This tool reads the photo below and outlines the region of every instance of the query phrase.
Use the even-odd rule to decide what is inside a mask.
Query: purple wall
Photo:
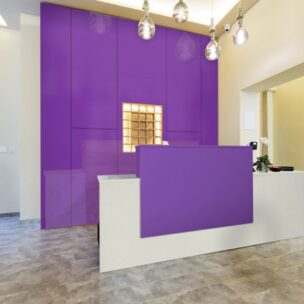
[[[41,162],[42,169],[41,176],[42,185],[41,192],[42,197],[41,206],[41,223],[42,227],[58,227],[71,225],[70,173],[71,165],[71,59],[71,50],[70,37],[71,33],[70,20],[70,9],[57,7],[48,5],[42,5],[41,8],[41,64],[42,68],[41,81]]]
[[[253,184],[252,161],[252,150],[248,147],[218,147],[214,146],[186,147],[142,146],[137,148],[138,165],[137,174],[141,179],[141,237],[147,237],[227,226],[244,224],[253,222]]]
[[[218,143],[218,84],[218,73],[217,62],[209,61],[203,56],[201,61],[202,73],[202,81],[201,85],[202,89],[202,118],[201,122],[202,126],[201,132],[202,140],[202,145],[217,145]],[[202,36],[203,51],[209,42],[209,37]]]
[[[72,124],[73,128],[107,129],[117,129],[117,55],[116,51],[117,47],[117,19],[108,16],[77,10],[71,10],[71,70],[72,74],[71,78],[72,84]]]
[[[119,19],[117,31],[118,39],[118,110],[118,136],[119,140],[118,149],[118,173],[135,173],[135,153],[122,153],[122,147],[121,143],[122,133],[122,102],[133,102],[163,105],[163,109],[166,114],[166,85],[167,81],[166,74],[166,29],[161,27],[157,28],[157,33],[154,40],[144,41],[138,38],[137,33],[137,23],[133,21]],[[166,139],[166,118],[164,121],[164,136]]]
[[[164,130],[163,137],[175,145],[188,144],[217,144],[217,62],[206,62],[203,55],[203,49],[208,39],[207,37],[157,26],[157,34],[152,41],[143,41],[137,37],[137,22],[74,9],[66,8],[44,3],[41,7],[41,43],[42,65],[41,71],[42,89],[41,103],[42,147],[42,202],[41,215],[43,228],[49,228],[85,224],[98,223],[98,186],[96,175],[105,174],[135,173],[135,154],[122,153],[122,102],[161,104],[164,110],[163,123]]]
[[[177,30],[171,30],[167,37],[167,108],[168,106],[167,117],[168,131],[193,132],[201,132],[201,118],[202,114],[201,105],[202,93],[201,85],[202,81],[202,71],[201,67],[202,55],[202,37],[198,35],[179,31]]]

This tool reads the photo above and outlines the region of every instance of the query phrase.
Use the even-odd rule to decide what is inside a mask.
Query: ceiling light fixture
[[[186,22],[188,19],[188,7],[186,3],[182,0],[179,0],[177,4],[174,7],[173,14],[173,18],[174,18],[176,22],[181,23]]]
[[[233,36],[233,40],[234,44],[238,45],[242,45],[246,43],[248,41],[249,35],[246,29],[244,28],[243,23],[243,18],[244,18],[242,6],[242,1],[240,1],[240,4],[238,18],[237,17],[238,24],[238,28],[236,32],[235,32]]]
[[[143,18],[141,19],[140,20],[138,26],[138,35],[141,39],[145,40],[149,40],[153,38],[155,34],[155,27],[154,23],[150,17],[149,16],[149,12],[150,8],[149,5],[148,0],[144,0],[143,8],[144,14]]]
[[[205,50],[205,55],[207,59],[211,61],[218,60],[220,56],[221,52],[221,47],[219,46],[215,36],[216,34],[216,30],[214,24],[214,18],[211,18],[210,28],[209,33],[211,39],[207,46]]]
[[[6,22],[0,13],[0,26],[7,27],[7,23]]]
[[[209,31],[210,41],[207,46],[205,50],[205,55],[207,59],[207,60],[211,61],[218,60],[220,56],[221,52],[221,48],[218,44],[218,43],[216,39],[216,30],[214,20],[214,5],[213,0],[211,0],[211,16],[210,27]]]

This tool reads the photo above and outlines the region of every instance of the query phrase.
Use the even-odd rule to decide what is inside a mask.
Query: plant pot
[[[258,168],[259,173],[260,172],[264,172],[264,173],[268,172],[268,165],[264,164],[261,164],[260,168]]]

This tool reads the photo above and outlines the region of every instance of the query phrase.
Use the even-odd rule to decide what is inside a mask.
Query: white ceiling
[[[212,12],[212,1],[213,3],[213,12],[216,24],[240,1],[238,0],[183,0],[189,5],[189,21],[196,23],[207,25],[210,23],[210,19]],[[35,15],[40,15],[40,9],[39,5],[42,0],[0,0],[0,13],[5,20],[9,28],[15,29],[19,29],[19,23],[20,13],[25,13]],[[152,13],[167,16],[171,16],[174,5],[176,4],[178,0],[150,0],[150,8]],[[100,1],[112,4],[140,10],[142,7],[143,0],[98,0]]]
[[[33,15],[40,15],[40,4],[41,0],[0,0],[0,13],[6,21],[8,28],[15,29],[19,29],[20,17],[20,13],[32,14]]]
[[[216,25],[240,0],[183,0],[188,5],[189,9],[189,21],[201,24],[208,25],[210,24],[210,19],[213,11]],[[167,16],[172,16],[173,7],[179,0],[149,0],[150,7],[150,11],[157,14]],[[127,7],[137,9],[141,9],[143,4],[143,0],[96,0],[99,1],[104,2]]]

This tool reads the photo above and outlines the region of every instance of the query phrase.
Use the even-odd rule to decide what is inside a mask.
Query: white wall
[[[238,47],[233,44],[232,38],[236,25],[232,28],[232,31],[223,35],[220,39],[220,43],[223,49],[221,57],[219,61],[219,140],[220,144],[225,144],[236,145],[240,144],[240,124],[241,114],[240,91],[260,82],[301,64],[304,62],[304,41],[303,37],[304,19],[304,0],[261,0],[245,15],[244,24],[249,32],[250,38],[247,44]]]
[[[261,147],[260,140],[260,94],[255,92],[242,91],[240,94],[240,145],[248,145],[252,141],[258,142],[258,149],[253,152],[253,160],[255,160],[260,154]]]
[[[20,220],[29,219],[40,218],[40,17],[22,14],[20,21],[21,45],[21,90],[22,94],[21,103],[21,131],[20,135],[21,139],[20,168]]]
[[[20,37],[19,32],[3,28],[0,28],[0,144],[1,150],[9,148],[17,149],[15,153],[0,153],[0,213],[19,212],[19,129],[20,107],[20,62],[19,58],[20,42]]]

